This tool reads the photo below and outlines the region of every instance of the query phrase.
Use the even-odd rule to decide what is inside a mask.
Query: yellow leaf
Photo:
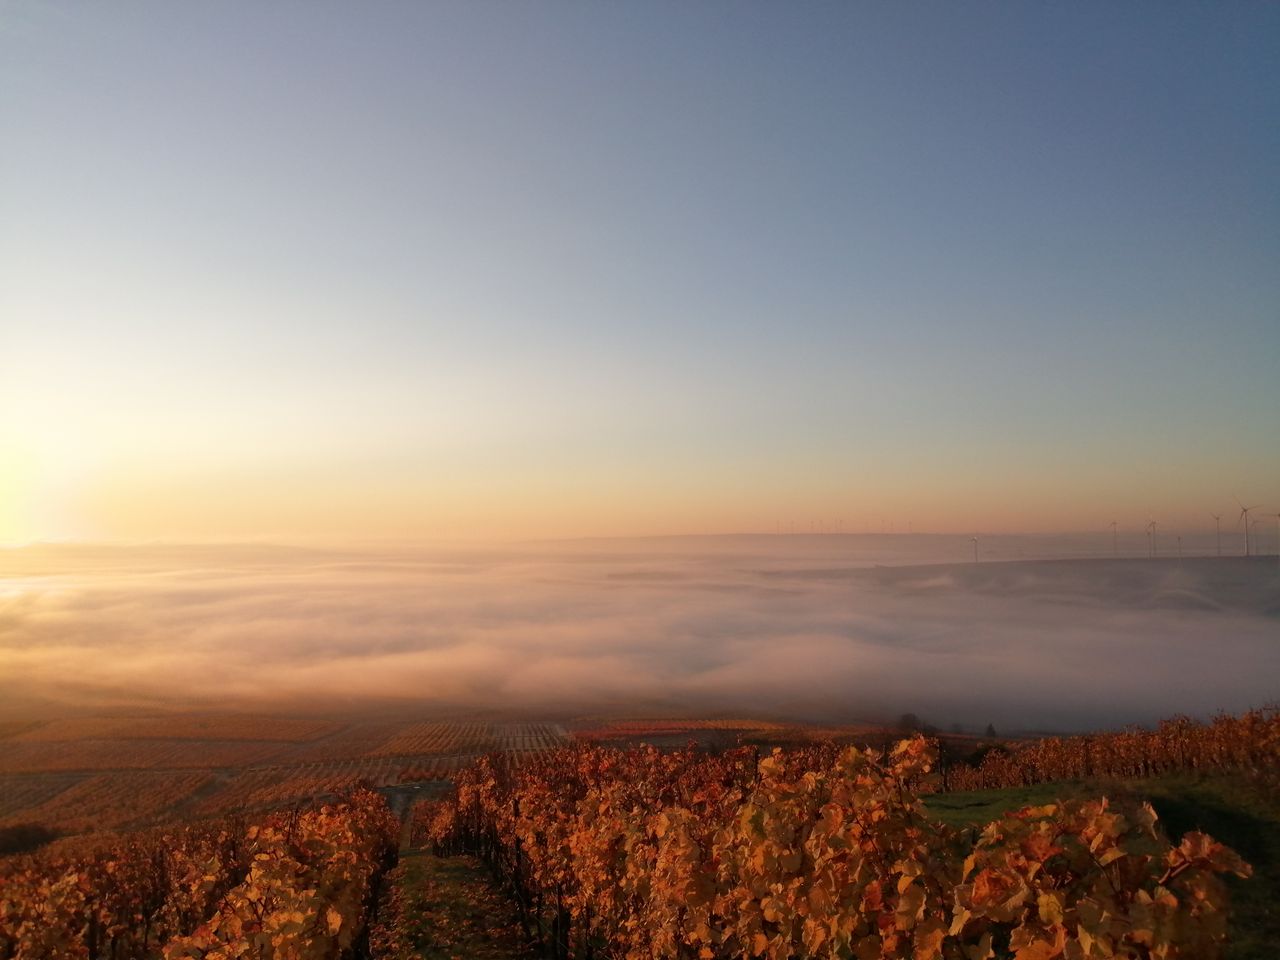
[[[1063,894],[1046,892],[1040,894],[1037,901],[1040,920],[1046,924],[1057,924],[1063,921]]]
[[[1082,925],[1077,925],[1077,938],[1082,948],[1088,953],[1092,951],[1092,947],[1094,942],[1094,938],[1090,932]]]
[[[1098,858],[1099,864],[1104,867],[1113,862],[1125,856],[1125,852],[1118,847],[1114,847],[1107,851]]]

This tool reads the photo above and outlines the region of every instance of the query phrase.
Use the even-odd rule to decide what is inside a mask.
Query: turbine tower
[[[1155,558],[1157,555],[1156,536],[1157,522],[1152,518],[1146,527],[1149,537],[1149,553],[1151,558]]]
[[[1210,514],[1215,520],[1215,527],[1217,547],[1217,556],[1221,557],[1221,543],[1220,522],[1221,516],[1211,512]]]
[[[1249,513],[1251,510],[1258,509],[1259,505],[1246,506],[1237,498],[1236,498],[1241,510],[1237,522],[1237,526],[1240,526],[1242,521],[1244,526],[1246,553],[1246,557],[1251,556],[1250,535],[1250,526]]]
[[[978,536],[974,536],[969,539],[973,546],[973,561],[976,565],[978,561]]]
[[[1113,534],[1113,557],[1118,557],[1118,544],[1117,521],[1113,520],[1109,525]]]

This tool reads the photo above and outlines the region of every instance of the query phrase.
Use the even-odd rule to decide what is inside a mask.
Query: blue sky
[[[1280,506],[1280,189],[1280,7],[1260,4],[366,4],[36,4],[0,3],[0,439],[10,451],[0,538],[562,534],[770,529],[781,518],[907,518],[926,529],[1085,529],[1121,515],[1201,526],[1239,496]]]

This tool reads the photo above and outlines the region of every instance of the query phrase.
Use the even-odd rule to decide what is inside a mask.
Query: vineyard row
[[[381,797],[369,791],[357,791],[340,804],[273,815],[251,825],[234,818],[176,829],[58,843],[38,854],[0,859],[0,960],[179,960],[183,958],[229,958],[323,960],[350,957],[369,920],[382,875],[394,863],[398,824]]]
[[[452,799],[418,809],[416,835],[441,851],[469,851],[487,860],[513,890],[524,925],[556,960],[736,960],[740,958],[934,958],[940,960],[1132,958],[1213,958],[1221,956],[1228,914],[1223,873],[1250,874],[1248,864],[1206,835],[1192,832],[1171,845],[1148,805],[1120,811],[1103,800],[1037,807],[1009,815],[979,831],[951,829],[928,818],[919,797],[937,781],[933,748],[923,737],[902,742],[888,754],[825,746],[775,752],[761,760],[751,747],[719,754],[578,747],[517,768],[488,756],[458,775]]]

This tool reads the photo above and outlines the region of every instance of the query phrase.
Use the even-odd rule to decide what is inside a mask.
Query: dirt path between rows
[[[511,901],[498,889],[479,861],[467,856],[438,857],[423,851],[411,851],[402,855],[400,864],[388,875],[391,887],[381,909],[378,927],[371,936],[380,955],[388,960],[533,960],[537,955],[525,939]]]

